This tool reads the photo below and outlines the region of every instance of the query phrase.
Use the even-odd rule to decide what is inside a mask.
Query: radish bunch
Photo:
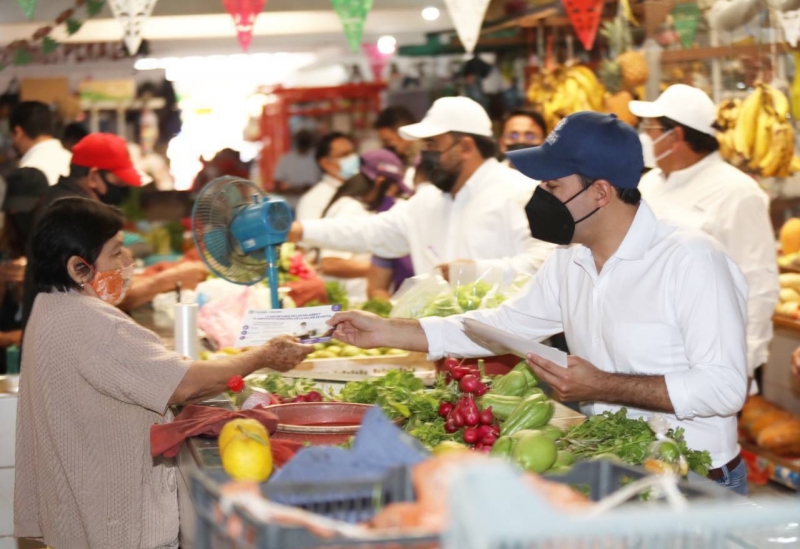
[[[464,442],[472,446],[475,450],[489,452],[500,434],[499,426],[493,415],[490,407],[480,412],[475,400],[476,397],[484,395],[489,388],[482,382],[478,373],[467,366],[463,366],[455,358],[447,358],[444,363],[447,373],[446,380],[449,384],[455,382],[461,394],[456,403],[442,402],[439,408],[439,416],[446,419],[445,430],[449,433],[456,433],[463,429],[462,435]]]

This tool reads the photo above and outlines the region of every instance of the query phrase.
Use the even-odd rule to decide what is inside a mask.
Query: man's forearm
[[[320,270],[321,274],[345,279],[360,278],[366,277],[368,273],[370,265],[369,261],[364,261],[331,257],[325,257],[320,262]]]
[[[427,353],[429,345],[426,334],[418,320],[408,319],[391,319],[386,321],[386,326],[382,338],[386,343],[383,347],[389,347],[407,350],[415,352],[422,352]]]
[[[625,405],[652,411],[674,413],[674,408],[671,401],[664,376],[631,375],[627,374],[606,374],[605,380],[601,385],[597,400],[611,404]]]

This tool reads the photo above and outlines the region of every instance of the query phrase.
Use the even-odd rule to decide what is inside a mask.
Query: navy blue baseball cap
[[[620,189],[632,189],[638,187],[643,167],[642,145],[637,133],[631,126],[617,119],[615,115],[584,111],[565,117],[552,131],[541,146],[508,152],[507,155],[513,166],[526,176],[540,181],[553,180],[575,174],[579,174],[595,180],[602,179]]]

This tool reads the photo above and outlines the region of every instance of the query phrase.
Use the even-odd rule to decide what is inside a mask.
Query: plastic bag
[[[687,458],[681,452],[679,443],[667,436],[670,426],[667,420],[661,415],[654,415],[648,421],[648,425],[655,434],[656,440],[649,445],[647,456],[644,461],[645,469],[652,473],[662,474],[668,473],[686,476],[689,470],[689,464]]]
[[[269,287],[261,283],[251,286],[244,287],[218,279],[214,281],[206,281],[197,288],[197,302],[200,307],[198,315],[198,327],[206,333],[220,348],[233,347],[246,310],[264,310],[272,308]],[[288,296],[290,288],[279,288],[280,297],[284,308],[294,308],[294,303]]]
[[[450,265],[450,282],[445,281],[440,272],[414,277],[405,281],[392,300],[394,307],[390,316],[394,318],[421,318],[434,316],[445,317],[475,310],[495,308],[522,288],[529,278],[523,275],[507,286],[503,284],[501,270],[494,268],[479,273],[476,264],[469,262],[455,262]]]

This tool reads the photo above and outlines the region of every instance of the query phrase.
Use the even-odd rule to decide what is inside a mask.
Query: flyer
[[[297,337],[302,343],[309,344],[330,342],[334,329],[326,324],[327,320],[333,317],[342,308],[338,305],[325,306],[289,309],[247,310],[235,344],[236,348],[252,347],[261,345],[273,338],[280,335],[291,335]]]
[[[563,368],[567,368],[567,354],[555,348],[540,344],[508,333],[486,324],[473,319],[464,319],[465,334],[477,343],[501,354],[514,354],[524,359],[529,353],[537,355],[550,361]]]

